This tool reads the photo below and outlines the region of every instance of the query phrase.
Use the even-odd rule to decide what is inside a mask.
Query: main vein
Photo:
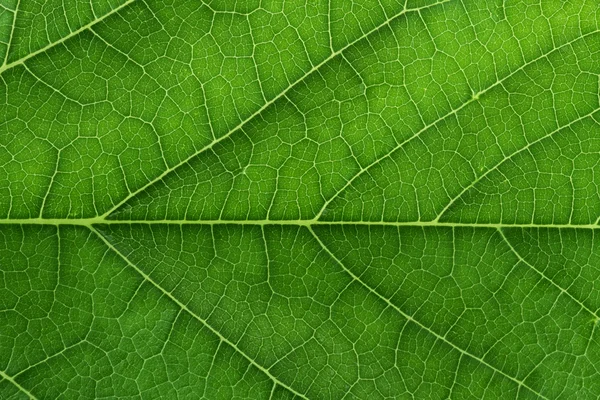
[[[252,225],[260,226],[273,225],[311,226],[326,225],[373,226],[408,227],[414,227],[431,228],[436,227],[445,228],[476,228],[499,229],[505,228],[556,229],[583,229],[590,230],[599,229],[600,225],[595,224],[541,223],[535,223],[471,222],[412,221],[331,221],[311,219],[303,220],[272,220],[268,219],[254,220],[228,220],[224,219],[218,220],[112,220],[100,217],[75,219],[61,218],[0,219],[0,225],[66,225],[91,226],[103,224],[112,225],[125,225],[132,224],[155,225]]]

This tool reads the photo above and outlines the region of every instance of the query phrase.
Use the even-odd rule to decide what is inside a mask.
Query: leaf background
[[[600,216],[598,181],[600,102],[600,9],[594,1],[343,1],[248,1],[244,2],[11,0],[0,4],[0,235],[0,398],[502,398],[593,399],[600,394],[598,375],[598,240],[595,234]]]

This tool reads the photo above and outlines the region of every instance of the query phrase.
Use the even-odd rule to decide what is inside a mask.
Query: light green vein
[[[316,226],[323,225],[378,226],[440,228],[453,228],[488,229],[511,228],[534,229],[582,229],[591,230],[600,229],[600,225],[592,224],[543,224],[481,223],[473,223],[426,221],[346,221],[304,220],[271,220],[267,219],[259,220],[141,220],[106,220],[100,217],[93,218],[71,219],[32,218],[28,219],[0,219],[0,225],[66,225],[91,226],[99,224],[116,225],[138,224],[151,225],[253,225],[261,226],[270,225]]]
[[[275,383],[285,388],[292,393],[304,399],[308,399],[306,397],[281,381],[268,370],[251,358],[234,343],[225,337],[205,320],[191,310],[171,293],[167,291],[163,288],[148,275],[144,272],[119,250],[100,232],[94,226],[88,226],[90,230],[96,234],[105,244],[110,249],[114,252],[141,275],[143,279],[150,283],[191,316],[200,322],[205,326],[223,342],[224,342],[230,346],[247,360],[254,366],[261,371]]]
[[[22,386],[11,377],[4,372],[0,370],[0,378],[2,378],[13,384],[15,386],[22,392],[28,396],[31,399],[37,400],[37,397],[36,397],[29,391]]]
[[[451,207],[459,199],[479,182],[492,172],[496,170],[502,165],[517,155],[532,147],[532,146],[553,136],[557,133],[579,122],[591,117],[595,113],[600,110],[600,108],[596,108],[588,113],[571,121],[567,124],[559,127],[553,131],[527,144],[527,145],[507,156],[499,162],[494,165],[464,188],[448,202],[446,206],[440,211],[434,221],[435,222],[440,220],[443,216]]]
[[[17,0],[17,3],[13,12],[13,17],[10,35],[7,44],[6,50],[5,57],[3,61],[2,66],[6,65],[11,47],[14,35],[14,30],[16,23],[16,22],[21,0]],[[0,66],[0,70],[1,72],[1,68]]]
[[[323,242],[310,226],[308,229],[324,251],[355,281],[364,287],[370,292],[383,301],[390,307],[395,310],[407,320],[415,324],[432,335],[437,339],[447,344],[456,350],[461,354],[477,361],[499,374],[511,380],[519,386],[527,389],[536,395],[540,398],[549,400],[549,399],[533,389],[522,381],[510,375],[490,364],[483,359],[467,351],[456,345],[443,336],[439,334],[420,322],[416,320],[374,289],[369,286],[342,263]]]
[[[102,16],[102,17],[92,21],[67,35],[56,41],[48,44],[45,46],[19,59],[7,64],[5,63],[0,69],[0,75],[6,71],[24,63],[37,55],[45,52],[51,48],[63,43],[71,38],[76,36],[87,29],[111,16],[135,1],[136,0],[127,0],[126,2],[113,9],[109,12]]]
[[[507,245],[512,253],[517,257],[519,261],[523,263],[529,267],[540,276],[545,280],[551,284],[556,288],[562,293],[578,304],[584,310],[592,315],[596,320],[600,320],[600,317],[593,310],[588,307],[581,301],[574,297],[570,292],[554,282],[554,281],[545,275],[542,271],[538,269],[519,254],[515,248],[505,235],[502,229],[496,229],[503,240]]]
[[[86,336],[86,338],[79,340],[74,343],[64,347],[59,351],[53,354],[47,356],[43,359],[38,361],[14,374],[14,379],[26,372],[40,365],[48,363],[51,360],[62,355],[71,349],[72,349],[85,343],[89,343]]]
[[[334,200],[343,192],[352,185],[352,183],[370,169],[378,165],[384,160],[390,157],[396,152],[406,145],[419,137],[425,132],[447,118],[458,113],[461,110],[470,104],[480,99],[482,95],[488,92],[495,87],[499,85],[520,71],[555,52],[576,42],[599,32],[600,30],[594,30],[565,43],[531,60],[526,62],[521,66],[508,74],[504,77],[481,91],[472,95],[472,97],[461,105],[425,126],[411,136],[395,146],[392,150],[377,158],[369,164],[362,168],[353,176],[347,181],[345,185],[338,190],[333,196],[328,199],[317,213],[315,218],[320,218],[322,214],[329,205]]]
[[[436,3],[418,8],[409,9],[405,8],[397,14],[391,17],[384,22],[338,50],[332,53],[327,57],[289,85],[286,89],[262,106],[252,114],[243,120],[228,132],[213,141],[192,154],[172,167],[168,168],[162,173],[125,197],[102,215],[105,218],[131,199],[148,188],[160,181],[171,172],[188,163],[198,155],[212,148],[217,144],[231,136],[235,132],[239,130],[262,113],[273,104],[282,98],[284,98],[289,91],[346,50],[381,29],[408,12],[413,12],[443,4],[451,0],[442,0]]]

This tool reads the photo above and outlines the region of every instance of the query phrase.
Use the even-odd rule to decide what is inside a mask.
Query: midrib
[[[271,225],[313,226],[326,225],[373,226],[409,227],[431,227],[484,228],[496,229],[511,228],[593,229],[599,229],[600,225],[594,224],[559,224],[537,223],[477,223],[457,222],[423,221],[333,221],[308,219],[304,220],[271,220],[267,219],[255,220],[155,220],[111,220],[100,217],[74,219],[62,218],[0,219],[0,225],[75,225],[79,226],[106,225],[132,225],[136,224],[151,225],[256,225],[260,226]]]

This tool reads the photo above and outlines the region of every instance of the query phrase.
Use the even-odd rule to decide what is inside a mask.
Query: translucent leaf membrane
[[[453,242],[460,243],[461,237],[452,238],[452,229],[406,230],[317,228],[314,233],[304,227],[218,225],[214,226],[148,225],[103,225],[100,230],[120,252],[161,287],[209,325],[220,331],[244,353],[296,390],[310,398],[364,397],[365,393],[377,393],[381,398],[413,395],[419,398],[440,398],[450,395],[459,376],[470,376],[469,369],[483,363],[483,374],[491,378],[482,394],[490,398],[523,390],[516,382],[536,370],[538,362],[553,351],[581,354],[591,339],[593,320],[573,300],[560,298],[560,290],[545,298],[544,287],[552,287],[524,268],[512,277],[506,275],[520,263],[493,230],[483,230],[484,238],[465,250],[452,253]],[[511,344],[511,338],[527,336],[539,354],[536,359],[522,351],[522,343]],[[538,347],[536,329],[554,325],[547,347]],[[556,314],[537,321],[558,300],[563,307],[556,307]],[[561,343],[557,343],[562,327],[574,332]],[[339,253],[361,261],[361,271]],[[537,288],[537,294],[521,293],[518,287]],[[458,232],[472,239],[476,237],[474,229]],[[513,315],[501,316],[510,304]],[[578,349],[572,348],[572,337],[577,337]],[[460,382],[468,393],[471,383]],[[546,306],[535,304],[541,295]],[[471,330],[471,326],[481,326],[481,332]],[[406,251],[397,241],[406,242]]]
[[[208,398],[267,398],[272,386],[271,380],[245,358],[222,342],[220,338],[189,313],[184,311],[158,287],[142,277],[93,233],[86,228],[67,226],[55,227],[15,226],[2,229],[1,258],[14,261],[3,266],[2,305],[2,325],[0,329],[2,370],[31,393],[41,398],[78,397],[100,398],[105,397],[132,398],[141,396],[150,398],[167,397],[196,398],[203,393]],[[9,386],[7,382],[0,382],[0,390],[5,394],[3,386]]]
[[[7,56],[8,49],[11,41],[12,33],[12,29],[15,13],[16,1],[5,1],[0,8],[0,63],[4,63]]]
[[[598,389],[594,363],[600,349],[596,330],[598,298],[581,291],[573,282],[591,280],[597,242],[592,232],[564,231],[555,229],[405,228],[378,226],[277,226],[112,224],[99,226],[100,238],[83,227],[15,227],[3,252],[16,262],[11,270],[15,284],[2,299],[20,298],[9,306],[3,336],[16,338],[4,342],[8,364],[2,367],[20,384],[34,392],[54,397],[74,392],[64,383],[77,381],[77,390],[94,390],[97,396],[178,395],[185,397],[218,386],[220,391],[260,397],[267,387],[281,385],[281,391],[308,397],[364,397],[365,392],[387,397],[411,394],[419,398],[496,398],[501,397],[592,398]],[[574,247],[547,264],[537,253],[550,257],[562,242]],[[28,320],[37,321],[21,327],[21,336],[12,333]],[[569,277],[558,277],[564,267],[569,269]]]
[[[597,399],[600,395],[599,183],[600,147],[600,9],[595,1],[356,0],[348,1],[66,1],[9,0],[0,3],[0,399],[108,398],[315,399]]]
[[[90,217],[107,212],[124,198],[159,179],[162,175],[225,136],[280,97],[284,92],[334,55],[330,42],[328,2],[322,1],[307,6],[304,2],[264,3],[244,13],[194,1],[133,1],[104,18],[90,20],[90,27],[64,40],[51,40],[48,48],[38,54],[33,50],[0,70],[3,78],[0,82],[0,128],[2,149],[7,171],[18,171],[23,175],[1,183],[0,190],[9,200],[0,209],[0,215],[13,218],[48,217],[71,218]],[[434,2],[411,9],[399,8],[387,16],[374,19],[372,30],[406,13],[414,13]],[[40,21],[52,20],[55,27],[67,26],[60,19],[62,6],[55,4],[55,20],[38,11]],[[27,35],[16,24],[14,36],[24,40],[46,42],[44,34]],[[352,25],[351,41],[369,34]],[[51,7],[49,3],[26,2],[28,6]],[[351,42],[338,39],[346,48]]]
[[[98,1],[82,0],[8,0],[3,2],[1,8],[13,14],[10,22],[1,25],[6,27],[7,34],[1,37],[6,37],[5,43],[8,50],[2,60],[9,64],[16,63],[54,44],[65,40],[79,33],[83,28],[102,20],[128,5],[133,0],[102,0]]]
[[[113,216],[119,219],[232,219],[313,219],[353,221],[444,221],[567,224],[593,224],[600,213],[596,176],[598,145],[593,133],[599,128],[599,75],[600,37],[593,19],[566,39],[553,40],[549,29],[547,43],[538,40],[539,46],[523,49],[521,37],[530,35],[515,16],[496,22],[494,12],[474,28],[459,2],[400,17],[359,42],[296,85],[288,94],[225,140],[207,149],[128,201]],[[450,38],[462,23],[472,38],[461,43]],[[468,51],[488,61],[478,63],[462,54]],[[477,38],[490,29],[486,47]]]

